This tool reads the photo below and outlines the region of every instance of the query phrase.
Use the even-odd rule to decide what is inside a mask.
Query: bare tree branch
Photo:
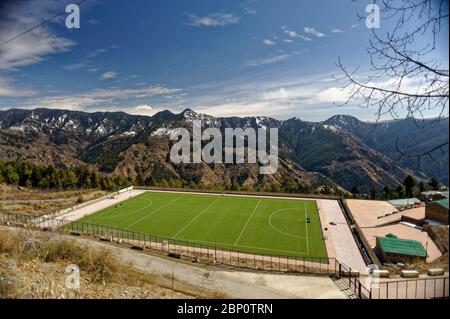
[[[395,119],[406,117],[413,118],[417,126],[417,119],[423,119],[426,111],[435,111],[438,115],[437,121],[449,115],[449,75],[448,64],[437,60],[433,53],[439,44],[437,40],[438,35],[448,23],[448,0],[381,0],[383,19],[386,24],[389,20],[394,22],[392,29],[382,37],[372,29],[369,45],[367,51],[371,66],[368,72],[360,72],[359,67],[355,67],[353,71],[348,70],[339,57],[336,65],[341,70],[341,76],[336,78],[347,82],[342,88],[348,95],[348,99],[339,105],[345,105],[353,101],[366,108],[377,107],[377,121],[388,115]],[[439,145],[419,154],[410,154],[406,151],[401,149],[398,140],[396,146],[401,157],[416,158],[420,164],[421,157],[433,158],[432,153],[445,148],[449,144],[447,135],[446,140]],[[366,18],[359,15],[360,19]]]

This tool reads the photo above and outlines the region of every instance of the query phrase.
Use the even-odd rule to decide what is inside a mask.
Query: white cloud
[[[65,65],[60,68],[70,71],[73,71],[81,69],[89,68],[91,66],[90,62],[86,61],[83,61],[83,62],[71,64]]]
[[[289,30],[285,28],[283,30],[284,25],[282,28],[284,33],[288,36],[292,38],[300,38],[304,40],[305,41],[311,41],[311,38],[298,34],[296,31]]]
[[[123,101],[146,99],[173,94],[180,94],[182,89],[170,88],[163,86],[155,85],[137,89],[122,89],[118,88],[110,89],[96,89],[81,93],[68,95],[53,95],[34,99],[28,102],[25,106],[32,108],[33,107],[39,107],[56,108],[80,110],[85,109],[83,108],[94,106],[100,109],[104,108],[109,109],[108,105],[115,104],[119,102],[123,103]],[[140,106],[149,106],[144,104],[143,104]]]
[[[333,33],[343,33],[344,31],[338,28],[332,28],[331,31]]]
[[[245,14],[254,15],[258,13],[257,10],[247,7],[245,7],[244,6],[243,11]]]
[[[26,97],[33,96],[37,94],[36,92],[30,89],[26,88],[19,88],[12,85],[5,79],[0,78],[0,97]]]
[[[269,46],[277,44],[275,42],[269,39],[264,39],[263,42],[265,45],[269,45]]]
[[[273,91],[263,93],[263,99],[266,100],[272,100],[277,99],[275,100],[282,99],[287,99],[289,96],[289,94],[284,87],[281,88]]]
[[[285,30],[284,33],[288,35],[290,37],[299,37],[299,36],[296,31]]]
[[[117,72],[113,71],[110,71],[103,73],[100,78],[102,80],[114,78],[117,76]]]
[[[153,109],[150,105],[144,104],[143,105],[139,105],[135,107],[135,110],[139,112],[144,113],[152,112],[153,110]]]
[[[325,37],[325,34],[316,30],[316,29],[312,27],[307,26],[305,27],[304,28],[304,32],[310,34],[311,34],[317,37]]]
[[[288,54],[281,54],[279,55],[273,56],[266,58],[252,60],[246,63],[245,66],[248,67],[253,67],[257,66],[270,64],[282,61],[287,59],[291,56]]]
[[[189,17],[190,21],[189,25],[193,26],[220,27],[239,23],[240,17],[232,13],[221,12],[217,12],[211,14],[207,16],[199,17],[195,15],[191,14]]]
[[[317,94],[317,100],[320,102],[338,103],[342,103],[346,101],[348,99],[350,92],[342,89],[343,88],[332,87],[322,91]]]
[[[294,41],[290,39],[284,39],[284,42],[288,43],[292,43]]]
[[[58,36],[47,25],[43,25],[3,45],[0,51],[0,70],[16,70],[17,68],[37,63],[41,61],[48,55],[68,51],[75,43],[74,41]],[[60,8],[60,4],[54,1],[46,2],[35,0],[24,2],[12,2],[12,7],[8,9],[8,13],[0,22],[0,44],[20,34],[29,29],[30,25],[36,25],[42,22],[46,17],[54,15]]]
[[[335,114],[337,106],[333,104],[337,99],[328,91],[322,94],[337,82],[325,82],[324,79],[329,79],[329,74],[319,74],[303,77],[296,75],[292,77],[292,73],[288,72],[281,77],[272,78],[265,76],[259,79],[245,77],[237,81],[235,80],[231,83],[224,81],[202,86],[200,90],[208,90],[207,94],[203,93],[199,96],[195,96],[181,103],[179,107],[190,105],[197,111],[218,116],[253,116],[258,115],[273,116],[277,118],[286,118],[294,116],[303,116],[307,113],[310,118],[325,118]]]
[[[350,26],[350,30],[351,29],[358,27],[360,25],[357,23],[353,24]]]
[[[99,48],[101,49],[97,49],[87,55],[89,59],[90,58],[94,58],[107,52],[107,50],[105,49]]]

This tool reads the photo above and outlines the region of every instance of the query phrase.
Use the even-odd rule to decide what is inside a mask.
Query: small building
[[[447,198],[446,198],[426,203],[425,214],[426,219],[434,220],[448,225],[449,215],[449,199]]]
[[[420,260],[426,261],[427,253],[421,242],[419,242],[414,240],[400,239],[393,234],[389,234],[384,237],[376,237],[376,242],[375,251],[383,262],[388,263],[410,263],[419,259]]]
[[[399,199],[389,200],[389,203],[396,207],[398,209],[411,208],[416,207],[420,207],[421,203],[421,202],[419,199],[415,198],[405,198],[403,199]]]
[[[448,198],[448,192],[432,191],[425,191],[420,193],[420,199],[423,201],[427,202],[434,201],[446,198]]]

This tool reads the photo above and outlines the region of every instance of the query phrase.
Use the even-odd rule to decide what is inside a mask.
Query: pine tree
[[[376,199],[377,197],[377,193],[378,193],[376,188],[373,185],[369,191],[369,194],[371,199]]]
[[[405,188],[405,193],[407,197],[412,197],[413,195],[413,190],[415,186],[416,183],[414,179],[411,175],[408,175],[403,182],[403,184]]]
[[[436,177],[432,177],[429,182],[428,185],[433,189],[431,190],[438,191],[440,189],[441,185],[437,179]]]

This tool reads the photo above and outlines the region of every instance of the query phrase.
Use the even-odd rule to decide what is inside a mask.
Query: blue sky
[[[64,22],[64,15],[29,33],[0,47],[0,109],[46,107],[90,111],[124,111],[129,113],[151,115],[163,109],[178,112],[188,107],[197,111],[219,116],[238,116],[263,115],[283,119],[295,116],[307,120],[323,120],[335,114],[350,114],[365,120],[375,120],[376,109],[363,109],[355,103],[342,107],[334,105],[345,100],[345,93],[338,89],[343,85],[331,77],[340,73],[335,65],[339,55],[347,66],[367,70],[369,62],[366,52],[370,30],[357,18],[357,13],[363,14],[366,5],[373,1],[331,0],[304,1],[296,0],[199,1],[88,0],[81,5],[81,29],[66,29]],[[66,5],[75,1],[30,1],[17,1],[2,13],[0,23],[0,43],[65,9]],[[448,28],[440,40],[446,44],[433,54],[445,64],[448,59]],[[389,22],[382,22],[380,31],[389,30]]]

